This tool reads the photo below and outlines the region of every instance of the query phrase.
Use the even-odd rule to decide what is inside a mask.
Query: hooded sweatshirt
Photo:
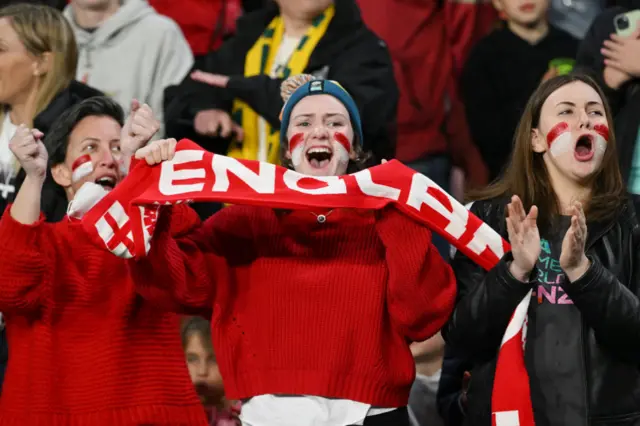
[[[135,98],[151,107],[157,117],[163,122],[163,92],[166,87],[180,83],[193,66],[194,58],[189,46],[177,24],[169,18],[159,15],[145,0],[124,0],[123,5],[96,29],[84,29],[77,25],[71,5],[66,6],[63,13],[73,28],[78,46],[79,52],[77,79],[104,92],[121,104],[125,111],[129,111],[131,100]],[[164,135],[163,126],[156,137]]]

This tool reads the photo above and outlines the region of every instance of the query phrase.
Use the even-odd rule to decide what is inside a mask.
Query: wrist
[[[520,281],[524,283],[529,282],[529,280],[532,270],[528,270],[528,271],[523,268],[519,267],[516,263],[512,261],[509,265],[509,271],[513,277]]]
[[[40,175],[26,174],[26,176],[22,186],[28,186],[32,188],[37,188],[41,189],[44,183],[46,177],[46,173],[45,175]]]
[[[573,282],[579,279],[586,273],[589,268],[591,263],[585,254],[577,266],[564,269],[565,274],[569,280],[569,281]]]

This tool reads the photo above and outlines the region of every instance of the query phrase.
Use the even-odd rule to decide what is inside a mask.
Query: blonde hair
[[[39,84],[35,103],[34,116],[30,118],[30,122],[24,124],[33,125],[32,120],[45,109],[57,94],[67,87],[75,77],[78,59],[78,53],[73,30],[65,18],[58,10],[48,6],[22,3],[8,6],[0,9],[0,18],[8,18],[19,39],[29,53],[36,57],[40,57],[45,53],[50,53],[52,57],[51,65]],[[8,106],[3,104],[0,110],[0,127]]]

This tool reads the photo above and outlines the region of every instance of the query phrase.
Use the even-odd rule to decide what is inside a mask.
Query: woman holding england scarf
[[[171,301],[177,310],[201,310],[212,314],[213,342],[228,398],[243,400],[241,416],[244,425],[265,426],[408,425],[407,402],[415,370],[409,342],[426,340],[440,329],[451,313],[455,284],[451,270],[431,245],[431,232],[391,207],[379,212],[346,209],[286,211],[263,207],[233,205],[215,214],[203,224],[195,223],[182,238],[174,238],[167,232],[171,225],[185,220],[171,206],[160,212],[149,256],[130,262],[132,275],[142,296],[165,306]],[[283,108],[281,134],[281,162],[300,173],[317,176],[335,176],[359,170],[365,158],[359,114],[352,97],[338,84],[328,80],[312,80],[300,86],[284,84],[285,91],[295,89]],[[172,150],[158,142],[138,151],[137,156],[152,164],[173,158]]]
[[[356,0],[276,0],[263,8],[239,19],[235,36],[205,58],[205,66],[191,75],[179,86],[167,89],[165,115],[168,134],[176,138],[188,137],[210,151],[238,158],[278,163],[280,138],[278,131],[280,126],[279,114],[283,104],[280,94],[280,84],[289,76],[305,73],[338,81],[353,97],[363,116],[363,130],[365,147],[379,159],[393,157],[394,149],[389,127],[395,120],[398,95],[391,60],[384,43],[363,24]]]
[[[615,138],[609,129],[613,122],[602,91],[588,76],[568,75],[551,79],[540,86],[530,99],[516,133],[513,157],[504,178],[473,198],[472,212],[510,240],[512,251],[487,274],[458,252],[452,263],[458,281],[459,299],[452,320],[443,330],[443,336],[457,354],[472,361],[471,381],[466,394],[466,425],[481,426],[512,424],[544,426],[640,425],[640,279],[640,233],[633,207],[627,199],[617,160]],[[528,316],[520,338],[512,327],[515,307],[520,305]],[[499,371],[507,364],[512,367],[507,380]],[[520,351],[519,360],[509,356],[514,348]],[[516,374],[518,365],[524,365],[524,375]],[[530,294],[530,302],[519,305]],[[522,354],[522,337],[526,343]]]

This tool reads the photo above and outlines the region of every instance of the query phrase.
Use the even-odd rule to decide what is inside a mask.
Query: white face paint
[[[552,143],[550,146],[550,153],[556,157],[560,156],[564,154],[573,150],[573,140],[571,132],[567,131],[558,136]]]
[[[595,145],[596,155],[598,155],[603,156],[605,153],[607,149],[607,143],[606,139],[599,134],[596,137],[595,141]]]
[[[89,155],[83,155],[74,162],[72,166],[72,182],[77,182],[94,172],[93,164]]]

